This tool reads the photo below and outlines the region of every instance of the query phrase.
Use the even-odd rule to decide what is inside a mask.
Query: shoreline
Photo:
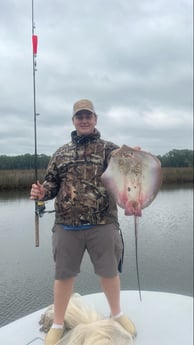
[[[30,169],[31,170],[0,170],[0,191],[6,190],[27,189],[31,188],[31,184],[35,182],[35,175],[34,170]],[[162,185],[181,184],[193,183],[194,181],[193,167],[180,168],[178,167],[174,168],[170,167],[168,168],[162,168],[163,180]],[[46,170],[41,168],[38,172],[38,177],[40,182],[43,181]]]

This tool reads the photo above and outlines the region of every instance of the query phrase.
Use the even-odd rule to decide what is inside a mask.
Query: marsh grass
[[[30,189],[31,185],[35,182],[35,175],[34,170],[0,170],[0,190],[25,189]],[[189,183],[193,182],[193,167],[189,168],[162,168],[163,178],[163,184],[185,183]],[[38,178],[40,182],[44,180],[43,179],[45,174],[45,170],[43,169],[38,171]]]
[[[162,168],[163,178],[163,182],[164,184],[183,183],[189,183],[193,182],[194,178],[193,173],[193,167],[188,167],[178,168],[180,167],[174,168],[175,167],[171,168],[169,167],[167,168]]]
[[[30,188],[33,182],[34,183],[35,181],[35,175],[34,170],[0,170],[0,190],[25,189]],[[39,170],[38,173],[38,178],[40,182],[43,181],[45,170]]]

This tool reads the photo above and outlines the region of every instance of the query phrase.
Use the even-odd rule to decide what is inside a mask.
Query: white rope
[[[65,323],[66,332],[63,337],[57,345],[119,345],[133,345],[133,339],[132,335],[123,328],[118,322],[111,318],[108,319],[103,315],[99,313],[94,309],[84,304],[79,295],[75,293],[72,297],[68,305],[67,311],[66,311],[64,323]],[[40,323],[42,325],[41,329],[48,331],[53,321],[54,309],[52,304],[48,308],[42,316]]]

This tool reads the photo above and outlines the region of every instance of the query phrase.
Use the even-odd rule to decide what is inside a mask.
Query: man
[[[94,267],[95,273],[100,277],[101,287],[105,294],[110,307],[111,316],[117,321],[129,332],[135,337],[136,329],[132,322],[122,313],[120,305],[120,280],[118,270],[119,264],[121,263],[123,246],[119,229],[117,207],[111,196],[106,191],[101,182],[101,176],[107,166],[112,153],[119,147],[115,144],[101,139],[99,131],[95,128],[97,121],[97,116],[92,102],[84,98],[76,102],[73,107],[73,123],[76,129],[71,134],[72,141],[57,150],[50,161],[44,181],[42,185],[38,182],[32,185],[31,194],[31,199],[47,200],[55,198],[55,205],[56,215],[53,230],[53,255],[55,263],[54,302],[54,322],[45,339],[45,345],[55,345],[63,335],[64,329],[64,316],[68,303],[73,291],[75,277],[80,271],[80,266],[84,252],[87,249]]]

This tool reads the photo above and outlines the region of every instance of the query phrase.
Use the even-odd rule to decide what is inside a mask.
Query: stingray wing
[[[102,182],[109,193],[111,193],[118,205],[125,210],[125,215],[132,215],[141,216],[141,210],[146,207],[149,206],[156,196],[160,188],[162,179],[161,168],[161,163],[156,157],[149,153],[142,151],[135,150],[123,144],[123,146],[113,154],[106,170],[101,176]]]

